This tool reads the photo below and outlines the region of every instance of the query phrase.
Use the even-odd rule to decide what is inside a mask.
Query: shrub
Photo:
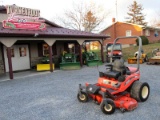
[[[147,37],[143,36],[139,36],[142,40],[142,45],[145,45],[149,44],[149,41]],[[137,46],[139,46],[139,43],[137,38],[136,41]]]

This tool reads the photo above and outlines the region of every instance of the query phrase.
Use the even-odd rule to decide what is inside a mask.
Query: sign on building
[[[20,29],[37,30],[45,30],[46,28],[46,24],[45,26],[44,20],[41,20],[39,19],[40,15],[40,10],[31,9],[27,8],[19,7],[15,5],[8,5],[10,6],[6,6],[7,14],[9,14],[9,15],[8,19],[3,21],[2,24],[3,22],[3,26],[4,28],[15,29]]]

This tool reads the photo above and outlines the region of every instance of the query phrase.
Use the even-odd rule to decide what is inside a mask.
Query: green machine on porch
[[[98,53],[96,53],[92,51],[88,51],[90,52],[86,51],[84,52],[83,53],[83,58],[84,64],[88,65],[86,66],[91,66],[102,65],[102,62],[99,58],[97,54]]]
[[[81,62],[77,62],[76,57],[76,55],[72,53],[64,53],[62,57],[61,58],[60,69],[63,70],[71,70],[80,69],[81,68],[80,63]]]

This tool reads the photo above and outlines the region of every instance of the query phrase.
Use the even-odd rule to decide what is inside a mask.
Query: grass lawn
[[[133,57],[135,52],[138,51],[138,46],[130,46],[132,47],[124,48],[122,49],[123,57],[126,61],[129,57]],[[148,57],[151,57],[152,51],[153,50],[157,48],[159,48],[160,50],[160,43],[156,43],[152,44],[144,45],[141,47],[143,48],[145,55],[146,53]],[[101,60],[101,54],[100,50],[93,50],[93,52],[97,53],[97,54]],[[104,52],[104,61],[106,61],[106,52]]]
[[[133,57],[135,52],[138,51],[138,46],[130,46],[132,47],[124,48],[123,49],[123,56],[126,61],[128,57]],[[142,47],[144,51],[145,55],[146,53],[148,57],[151,57],[152,51],[153,50],[157,48],[160,48],[160,43],[155,43],[153,44],[143,45]]]

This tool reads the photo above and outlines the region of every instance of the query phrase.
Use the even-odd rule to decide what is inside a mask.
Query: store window
[[[75,44],[74,43],[70,43],[68,44],[69,52],[70,53],[75,53]]]
[[[47,44],[43,44],[43,56],[48,56],[49,54],[49,46]]]
[[[26,47],[19,47],[19,49],[20,57],[24,57],[27,56],[26,49]]]

